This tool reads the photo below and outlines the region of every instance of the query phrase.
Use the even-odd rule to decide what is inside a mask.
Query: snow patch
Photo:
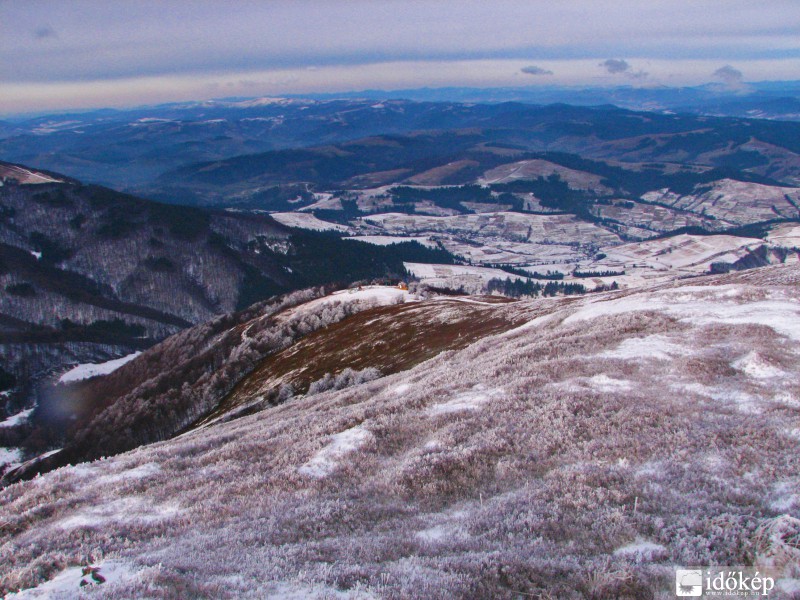
[[[359,449],[374,438],[373,434],[360,425],[331,436],[329,443],[307,462],[298,469],[299,473],[311,477],[319,478],[327,476],[337,468],[341,459],[347,455]]]
[[[495,268],[460,265],[433,264],[404,262],[405,268],[415,276],[423,280],[432,280],[444,278],[463,276],[472,276],[480,278],[487,281],[494,278],[504,279],[508,277],[513,277],[509,273]]]
[[[429,239],[428,237],[420,236],[407,237],[393,236],[369,235],[364,236],[357,236],[345,237],[344,239],[363,242],[381,246],[386,246],[408,242],[417,242],[424,246],[432,248],[438,248],[437,244]]]
[[[109,587],[118,584],[130,582],[137,578],[141,570],[128,563],[118,560],[108,560],[93,566],[105,580],[103,584],[95,583],[90,574],[84,575],[85,567],[79,566],[67,568],[54,578],[34,588],[30,588],[6,595],[6,599],[21,600],[43,599],[54,600],[71,600],[79,596],[81,591],[95,586]],[[81,587],[81,581],[86,581],[88,585]]]
[[[604,358],[615,358],[625,360],[643,360],[647,359],[668,360],[676,356],[684,355],[688,352],[686,348],[670,341],[666,336],[660,335],[651,335],[643,338],[628,338],[621,342],[615,349],[606,351],[597,356]]]
[[[734,324],[752,324],[768,326],[777,332],[794,340],[800,341],[800,303],[787,299],[771,299],[741,304],[733,301],[740,292],[727,286],[683,287],[679,293],[663,293],[651,296],[644,301],[640,298],[623,298],[592,302],[582,307],[564,320],[565,324],[640,311],[659,311],[675,317],[680,320],[698,325],[704,325],[717,323]]]
[[[161,472],[161,467],[155,463],[146,463],[134,468],[104,475],[96,480],[99,483],[117,483],[122,481],[143,479],[157,474]]]
[[[376,596],[362,589],[340,590],[319,584],[300,583],[281,581],[269,583],[262,597],[268,600],[306,600],[314,598],[337,600],[377,600]]]
[[[19,425],[25,422],[29,417],[32,413],[34,409],[30,408],[22,411],[5,419],[4,421],[0,422],[0,428],[5,427],[14,427]]]
[[[515,328],[509,330],[499,335],[499,337],[512,337],[519,333],[520,333],[529,329],[537,328],[551,322],[555,322],[558,318],[555,314],[546,314],[534,318],[527,322]]]
[[[673,389],[686,391],[700,395],[725,404],[734,404],[738,410],[744,413],[757,414],[761,412],[758,398],[745,392],[725,388],[708,386],[698,383],[690,383],[692,384],[674,385],[670,385]]]
[[[482,384],[478,384],[470,390],[458,394],[448,401],[443,403],[434,404],[427,409],[427,413],[432,416],[446,414],[463,411],[472,411],[477,410],[495,398],[502,394],[502,388],[492,389],[488,389]]]
[[[58,383],[68,383],[88,379],[100,375],[106,375],[114,371],[141,354],[141,352],[138,352],[102,363],[90,364],[82,364],[77,366],[65,373],[59,378]]]
[[[758,379],[767,379],[779,377],[785,377],[786,373],[780,369],[770,364],[754,351],[749,353],[732,363],[732,366],[738,370],[742,371],[749,376]]]
[[[800,480],[794,479],[777,482],[773,487],[772,492],[772,497],[769,506],[774,512],[787,513],[797,506],[800,506]]]
[[[82,463],[77,465],[65,467],[64,470],[70,472],[74,477],[91,478],[94,484],[101,484],[118,483],[129,480],[137,480],[146,478],[157,474],[161,472],[161,467],[157,464],[152,462],[140,465],[133,468],[120,470],[103,474],[104,464],[96,464]]]
[[[773,396],[772,400],[777,403],[794,408],[800,408],[800,402],[795,396],[790,393],[786,391],[781,391]]]
[[[426,542],[433,543],[440,542],[449,537],[450,532],[450,528],[443,525],[438,525],[427,529],[416,532],[414,536]]]
[[[667,551],[663,545],[639,538],[635,541],[617,549],[612,553],[616,556],[620,556],[632,559],[638,562],[649,562],[657,559],[664,555]]]
[[[0,465],[9,464],[13,465],[18,464],[21,460],[22,454],[20,448],[12,448],[0,447]]]
[[[405,383],[407,384],[401,384],[395,387],[393,391],[394,394],[399,396],[400,395],[404,394],[411,388],[410,384]]]
[[[332,230],[346,232],[350,229],[343,225],[329,222],[322,220],[311,214],[303,212],[287,212],[285,213],[271,213],[270,216],[280,223],[288,227],[307,229],[321,231],[327,231]]]
[[[604,374],[599,374],[588,379],[587,382],[593,388],[605,392],[610,392],[626,390],[631,388],[631,382],[629,381],[612,378]]]
[[[122,498],[97,506],[87,507],[70,516],[63,519],[56,524],[61,528],[67,530],[85,527],[101,527],[113,522],[122,523],[132,522],[145,523],[155,523],[171,517],[179,513],[178,507],[173,504],[156,505],[134,496]]]

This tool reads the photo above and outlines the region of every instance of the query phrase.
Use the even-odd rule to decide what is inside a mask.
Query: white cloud
[[[726,65],[715,70],[712,77],[719,79],[722,83],[720,87],[722,90],[744,92],[750,89],[747,85],[743,83],[743,75],[742,71],[730,65]]]

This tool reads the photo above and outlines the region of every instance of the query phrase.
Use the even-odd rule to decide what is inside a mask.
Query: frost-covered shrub
[[[335,375],[328,373],[321,378],[311,383],[308,390],[307,395],[315,395],[330,390],[340,390],[367,382],[372,381],[381,377],[381,373],[377,368],[370,367],[357,371],[347,367],[340,373]]]

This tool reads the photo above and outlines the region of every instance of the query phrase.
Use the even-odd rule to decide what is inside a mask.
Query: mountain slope
[[[8,483],[68,464],[126,451],[143,444],[169,439],[178,433],[221,418],[228,418],[269,407],[312,388],[324,389],[323,382],[344,371],[380,375],[407,369],[443,351],[460,348],[489,333],[507,330],[522,321],[520,315],[503,310],[503,298],[488,298],[484,301],[463,301],[459,299],[433,299],[420,302],[419,297],[397,288],[371,286],[358,291],[352,289],[326,296],[323,289],[306,290],[253,306],[240,313],[226,315],[176,334],[105,376],[75,383],[40,387],[37,406],[30,419],[31,433],[20,443],[29,457],[55,445],[64,446],[57,454],[8,470],[3,481]]]
[[[3,591],[37,585],[57,575],[65,597],[79,588],[79,565],[88,563],[119,576],[94,591],[100,598],[152,594],[255,598],[292,594],[310,598],[351,597],[510,598],[541,595],[568,598],[651,597],[674,590],[674,564],[753,564],[778,578],[778,590],[800,565],[795,539],[800,531],[798,421],[800,330],[800,268],[793,264],[581,298],[538,300],[494,307],[524,324],[428,360],[404,372],[340,390],[308,395],[227,423],[217,423],[112,459],[66,468],[0,491],[4,516],[0,565]]]
[[[323,234],[291,230],[267,216],[203,210],[156,203],[95,186],[89,186],[24,167],[4,163],[0,191],[0,343],[4,347],[0,368],[18,377],[25,397],[35,382],[66,365],[114,358],[148,346],[181,329],[289,290],[336,282],[343,285],[356,280],[403,275],[403,256],[435,261],[448,260],[448,255],[408,243],[392,251]]]

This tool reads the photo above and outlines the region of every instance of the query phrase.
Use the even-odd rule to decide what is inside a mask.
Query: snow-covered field
[[[426,283],[441,281],[455,277],[464,276],[470,276],[486,281],[495,278],[500,278],[515,277],[508,273],[499,269],[465,265],[451,265],[416,263],[407,262],[403,264],[407,270],[422,281]]]
[[[482,177],[478,179],[478,183],[482,185],[497,183],[507,183],[522,179],[535,179],[540,176],[546,177],[555,173],[573,189],[591,190],[604,194],[612,191],[602,184],[602,177],[595,174],[576,170],[548,161],[539,159],[532,159],[501,165],[485,172]]]
[[[152,573],[153,569],[139,569],[134,566],[118,560],[107,560],[90,566],[96,574],[94,579],[89,570],[83,566],[76,566],[65,569],[52,579],[35,588],[31,588],[15,593],[8,594],[5,598],[9,600],[71,600],[78,597],[96,597],[102,585],[102,591],[113,593],[114,588],[126,585],[135,584],[140,571],[145,571],[141,574],[146,576],[148,570]],[[97,579],[102,579],[102,583],[98,583]]]
[[[789,248],[800,248],[800,225],[791,223],[785,223],[776,226],[766,237],[767,241],[776,245]]]
[[[455,255],[467,258],[475,264],[543,265],[558,264],[562,266],[567,265],[572,265],[589,260],[593,253],[582,250],[574,244],[545,244],[499,239],[479,238],[466,241],[459,236],[444,236],[442,242],[446,249]]]
[[[21,184],[36,184],[57,183],[63,181],[46,174],[19,166],[13,165],[0,165],[0,183],[4,177],[18,180]]]
[[[300,228],[321,231],[339,231],[346,232],[350,229],[343,225],[326,221],[319,219],[312,214],[304,212],[285,212],[283,213],[271,213],[270,216],[280,223],[289,227]]]
[[[334,198],[332,193],[315,193],[314,198],[315,202],[312,204],[298,209],[299,212],[306,212],[316,210],[341,210],[343,209],[340,198]]]
[[[93,377],[110,373],[139,356],[140,352],[134,352],[134,353],[115,359],[101,363],[91,364],[82,364],[75,367],[60,376],[58,383],[68,383],[88,379]]]
[[[27,409],[20,412],[5,419],[4,421],[0,422],[0,427],[14,427],[23,423],[26,421],[33,411],[33,409]]]
[[[800,198],[800,189],[765,185],[738,181],[730,179],[722,179],[711,184],[711,189],[698,194],[679,195],[667,190],[649,192],[641,196],[645,201],[664,204],[683,210],[704,214],[729,224],[745,224],[772,220],[776,218],[776,214],[785,218],[798,219],[800,212],[796,207]]]
[[[746,254],[748,249],[753,249],[763,244],[762,240],[725,235],[700,236],[683,234],[673,237],[621,245],[605,250],[607,257],[602,263],[619,265],[624,268],[644,267],[658,271],[687,271],[700,274],[708,271],[712,262],[734,262]]]
[[[520,241],[534,241],[538,243],[573,244],[578,240],[584,244],[613,244],[621,242],[619,237],[607,230],[588,222],[582,221],[571,215],[543,215],[509,212],[494,212],[492,213],[469,214],[439,217],[420,215],[409,215],[398,213],[388,213],[366,216],[359,220],[365,224],[373,224],[392,234],[449,233],[466,234],[472,236],[495,237]]]
[[[369,235],[357,236],[344,238],[382,246],[386,246],[406,242],[415,241],[425,246],[433,248],[437,247],[436,243],[430,240],[430,238],[423,236],[411,236],[407,237],[403,236],[391,236]]]
[[[104,598],[173,597],[264,597],[493,598],[541,597],[568,598],[673,597],[675,566],[750,564],[777,577],[776,590],[795,586],[800,560],[796,540],[800,533],[800,265],[788,265],[581,297],[542,299],[503,305],[490,314],[527,319],[528,324],[441,354],[409,370],[348,388],[295,398],[279,406],[91,464],[64,468],[0,491],[0,583],[3,592],[35,586],[78,585],[76,567],[101,550],[100,572],[117,562],[128,575],[105,589],[102,584],[86,596]]]
[[[658,232],[668,232],[687,227],[701,227],[709,231],[723,230],[731,224],[709,218],[700,213],[694,213],[662,206],[637,202],[631,207],[627,201],[616,201],[611,204],[597,204],[592,209],[593,213],[599,217],[625,224],[625,231],[632,237],[646,239],[656,236]]]

